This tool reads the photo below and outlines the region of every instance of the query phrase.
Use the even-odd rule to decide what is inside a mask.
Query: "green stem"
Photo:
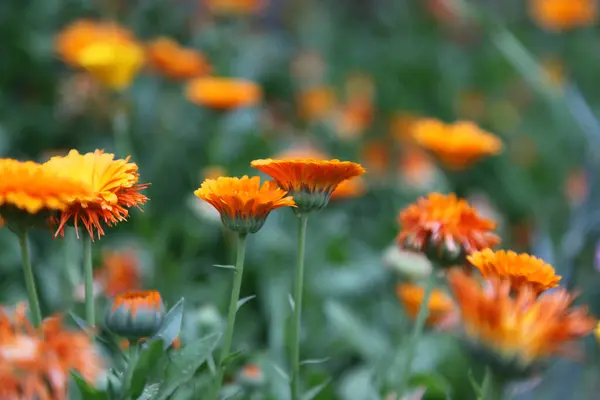
[[[300,349],[300,336],[301,322],[302,300],[303,290],[304,268],[305,245],[307,222],[308,215],[304,213],[299,214],[298,237],[298,244],[297,265],[296,278],[294,286],[294,311],[292,333],[292,371],[291,388],[292,400],[298,400],[300,397],[299,383],[300,363],[299,357]]]
[[[419,307],[419,311],[413,327],[413,332],[406,349],[406,356],[402,373],[398,387],[398,395],[401,399],[406,389],[407,384],[411,373],[412,363],[414,358],[417,345],[422,334],[429,311],[429,301],[435,285],[435,271],[432,271],[427,279],[425,289],[424,296]]]
[[[92,242],[91,237],[84,236],[83,241],[83,262],[85,294],[85,314],[87,322],[92,332],[95,325],[95,313],[94,290],[93,274],[92,253]]]
[[[213,395],[213,399],[218,399],[219,394],[222,384],[224,373],[224,361],[229,355],[233,335],[236,316],[242,281],[246,244],[246,235],[239,233],[237,243],[237,258],[236,260],[234,281],[229,305],[227,325],[223,344],[221,350],[217,368],[217,376]]]
[[[127,393],[129,390],[137,362],[138,355],[138,351],[139,341],[129,340],[129,344],[128,353],[129,354],[127,368],[124,373],[122,382],[123,392],[125,395],[125,400],[127,397]]]
[[[487,367],[484,379],[481,390],[482,394],[480,400],[502,400],[503,396],[504,388],[504,384],[502,380],[495,374],[493,372],[491,368]]]
[[[42,321],[42,316],[36,288],[35,280],[29,255],[28,250],[27,232],[23,229],[18,235],[22,261],[26,286],[29,302],[29,306],[33,324],[36,328],[40,326]]]

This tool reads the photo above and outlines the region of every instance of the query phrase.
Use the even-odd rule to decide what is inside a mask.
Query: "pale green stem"
[[[413,327],[413,331],[406,348],[406,356],[402,373],[398,387],[398,395],[401,399],[407,388],[407,384],[411,373],[412,364],[415,354],[416,348],[424,330],[425,323],[429,312],[428,304],[435,285],[435,271],[432,271],[426,282],[424,296],[419,307],[419,311]]]
[[[42,316],[39,302],[36,287],[35,280],[29,255],[28,249],[27,232],[23,230],[18,233],[18,235],[20,248],[25,280],[26,288],[28,296],[30,310],[33,324],[36,328],[40,326],[42,321]]]
[[[219,393],[221,389],[224,373],[224,361],[229,355],[231,345],[233,336],[235,322],[242,281],[246,244],[246,235],[239,233],[237,243],[237,255],[234,275],[234,281],[232,289],[228,313],[227,325],[223,343],[220,354],[217,367],[217,374],[213,396],[214,400],[218,399]]]
[[[300,400],[300,389],[299,385],[300,373],[300,338],[301,322],[302,300],[303,291],[304,269],[305,243],[308,214],[302,213],[298,215],[299,220],[298,231],[298,247],[297,262],[296,279],[294,283],[294,302],[292,336],[292,353],[291,364],[292,368],[291,389],[292,400]]]
[[[95,327],[95,311],[94,288],[92,254],[92,242],[91,237],[84,236],[83,241],[83,269],[85,293],[85,314],[87,323],[91,329],[90,332],[93,332],[93,328]]]

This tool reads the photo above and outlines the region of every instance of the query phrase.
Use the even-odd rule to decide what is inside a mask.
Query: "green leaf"
[[[236,267],[232,265],[228,265],[214,264],[213,267],[221,268],[225,269],[229,269],[236,270]]]
[[[319,364],[329,361],[332,358],[328,357],[325,357],[327,358],[315,359],[307,359],[300,362],[300,365]]]
[[[329,379],[319,385],[314,387],[308,391],[302,396],[302,400],[311,400],[315,398],[330,382],[331,380]]]
[[[148,377],[157,366],[160,358],[163,354],[163,342],[159,338],[146,343],[146,345],[140,352],[132,377],[128,392],[128,395],[135,398],[141,395],[144,389]]]
[[[224,367],[229,364],[236,359],[242,354],[242,350],[241,350],[231,353],[227,356],[225,358],[222,363],[223,368]]]
[[[156,397],[157,400],[166,400],[180,386],[192,379],[196,371],[205,361],[217,345],[220,338],[220,334],[211,334],[207,336],[189,344],[186,347],[176,351],[170,357],[171,361],[167,367],[164,381],[162,382],[160,390]]]
[[[253,299],[257,296],[255,295],[251,295],[238,300],[237,305],[236,312],[239,311],[239,310],[244,304]]]
[[[472,369],[469,369],[468,374],[468,379],[476,395],[476,398],[481,398],[482,394],[482,389],[479,384],[474,377]]]
[[[95,388],[82,378],[79,374],[75,372],[70,372],[73,378],[81,395],[81,400],[110,400],[108,394]]]
[[[272,366],[276,373],[287,382],[290,382],[290,378],[288,373],[285,372],[282,368],[277,365],[273,363]]]
[[[71,311],[70,313],[69,311],[69,315],[73,320],[78,327],[83,330],[86,331],[89,329],[89,324],[84,320]]]
[[[153,400],[157,394],[160,388],[160,384],[156,383],[158,384],[152,384],[145,387],[142,393],[137,399],[138,400]]]
[[[444,397],[449,398],[451,397],[452,387],[448,381],[443,377],[441,375],[429,372],[430,373],[425,373],[413,374],[409,380],[409,387],[424,387],[426,391],[431,397],[438,398]]]
[[[169,311],[165,316],[160,328],[157,332],[151,339],[156,338],[162,339],[164,349],[167,349],[175,341],[181,330],[184,308],[184,300],[182,297]]]

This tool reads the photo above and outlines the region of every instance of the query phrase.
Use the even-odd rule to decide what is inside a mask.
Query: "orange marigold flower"
[[[515,297],[511,297],[511,286],[509,282],[494,279],[484,282],[483,287],[479,282],[462,271],[456,270],[449,273],[449,282],[456,299],[466,334],[474,341],[481,344],[505,361],[516,362],[525,367],[554,355],[564,355],[568,349],[568,345],[573,341],[591,333],[598,322],[588,315],[586,307],[572,308],[573,296],[563,289],[553,292],[544,293],[540,298],[529,286],[520,287]]]
[[[183,48],[171,39],[162,37],[154,41],[147,46],[147,51],[148,61],[153,68],[167,76],[173,79],[186,79],[209,73],[211,68],[206,59],[200,52],[190,48]]]
[[[358,177],[366,172],[361,165],[353,162],[334,160],[325,161],[321,160],[295,159],[287,160],[262,159],[252,161],[251,166],[272,177],[282,189],[289,192],[294,198],[300,212],[308,212],[325,207],[328,203],[331,195],[340,183],[347,179]]]
[[[482,130],[471,122],[460,121],[447,125],[440,121],[432,119],[425,119],[415,123],[413,134],[415,139],[420,146],[431,151],[448,167],[454,169],[463,169],[485,156],[487,156],[499,154],[503,146],[501,141],[495,136]]]
[[[90,201],[86,198],[80,197],[75,198],[71,205],[63,211],[58,222],[58,228],[56,234],[64,235],[65,225],[72,219],[76,230],[79,222],[83,223],[91,238],[94,238],[94,227],[99,239],[104,233],[101,221],[110,226],[127,219],[129,213],[128,209],[132,207],[139,207],[149,199],[139,192],[146,188],[149,184],[138,184],[139,176],[137,164],[129,162],[129,158],[114,160],[114,154],[104,153],[102,149],[91,153],[81,154],[76,150],[71,150],[67,156],[61,157],[53,157],[44,164],[45,168],[55,171],[64,171],[84,182],[92,186],[96,198]]]
[[[417,316],[424,297],[424,288],[415,284],[400,284],[396,286],[396,293],[411,319],[415,319]],[[430,325],[434,325],[443,320],[453,309],[453,303],[451,298],[441,289],[434,289],[431,294],[428,305],[429,312],[426,323]]]
[[[64,328],[60,317],[46,318],[39,331],[34,329],[27,319],[25,306],[19,306],[11,319],[4,310],[0,310],[0,398],[31,399],[67,399],[67,384],[71,370],[78,372],[83,378],[92,383],[98,378],[102,370],[102,362],[86,332],[71,331]],[[5,393],[10,394],[16,389],[22,396],[14,397],[3,396]]]
[[[244,176],[240,178],[220,177],[216,179],[206,179],[194,193],[199,198],[209,203],[219,211],[223,224],[230,229],[242,234],[255,233],[262,227],[270,212],[278,208],[290,206],[294,207],[295,203],[292,197],[287,195],[285,191],[279,188],[275,182],[271,181],[264,182],[261,187],[260,177],[252,177]]]
[[[129,85],[144,62],[144,52],[142,47],[135,39],[131,33],[124,28],[109,22],[100,22],[89,20],[79,20],[68,26],[57,36],[55,44],[58,55],[64,62],[72,66],[85,69],[101,82],[114,89],[119,90],[123,89]]]
[[[329,115],[337,102],[334,90],[330,87],[324,86],[318,86],[302,91],[298,96],[297,101],[299,109],[299,113],[302,118],[313,121],[323,119]]]
[[[490,249],[485,249],[474,253],[467,257],[468,261],[479,270],[484,277],[489,279],[495,277],[510,282],[511,290],[516,291],[522,286],[528,285],[538,294],[548,289],[557,287],[562,277],[555,274],[554,268],[540,259],[525,253],[518,254],[513,251],[494,251]]]
[[[475,251],[491,247],[499,243],[499,237],[492,232],[496,227],[496,223],[483,217],[463,199],[459,199],[453,194],[445,195],[433,192],[426,197],[418,199],[416,203],[410,205],[399,214],[399,222],[402,229],[398,237],[398,241],[402,247],[411,248],[420,251],[428,252],[431,245],[438,251],[443,248],[450,253],[459,254],[463,253],[470,254]]]
[[[212,77],[199,77],[188,82],[186,89],[186,96],[188,100],[195,104],[206,107],[223,110],[245,107],[255,105],[261,100],[262,94],[261,88],[253,82],[240,79],[235,79]]]
[[[140,340],[140,339],[153,336],[159,328],[162,322],[165,313],[164,306],[160,293],[156,291],[132,291],[119,294],[114,297],[111,305],[106,311],[105,321],[108,328],[117,335],[125,337],[131,340]]]
[[[359,177],[355,177],[357,178],[348,179],[341,182],[332,193],[329,200],[338,200],[348,198],[360,197],[365,193],[366,189],[366,185],[364,180]]]
[[[0,212],[10,223],[9,207],[19,209],[31,214],[36,214],[45,210],[65,210],[75,198],[82,198],[93,201],[94,197],[90,185],[64,172],[50,170],[40,164],[32,162],[22,162],[11,159],[0,159]]]
[[[597,20],[597,2],[594,0],[530,0],[529,5],[531,17],[540,27],[550,31],[561,31],[591,25]]]
[[[112,297],[124,292],[141,289],[141,274],[138,257],[133,250],[127,250],[119,252],[108,252],[104,254],[102,267],[95,271],[95,279],[99,284],[106,295]]]
[[[266,0],[204,0],[205,3],[208,9],[215,14],[242,14],[242,15],[254,13],[261,11],[266,5]]]

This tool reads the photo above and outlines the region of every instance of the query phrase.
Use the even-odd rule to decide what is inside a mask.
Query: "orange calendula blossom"
[[[280,207],[294,207],[295,203],[292,197],[287,195],[286,191],[279,188],[275,182],[271,181],[264,182],[261,187],[260,177],[253,177],[243,176],[242,178],[222,177],[215,179],[206,179],[194,193],[199,198],[209,203],[219,211],[223,224],[228,228],[241,234],[256,233],[264,224],[270,212]]]
[[[311,121],[316,121],[321,120],[330,115],[337,102],[336,96],[333,88],[326,86],[315,86],[307,89],[299,93],[297,100],[300,116],[305,119]]]
[[[125,337],[131,340],[140,340],[140,339],[153,336],[159,328],[162,322],[165,313],[164,306],[160,293],[156,291],[132,291],[119,294],[114,297],[111,305],[107,309],[105,317],[106,326],[117,335]]]
[[[139,176],[137,164],[129,162],[129,158],[114,160],[114,154],[104,153],[101,149],[91,153],[81,154],[76,150],[71,150],[66,157],[53,157],[43,166],[51,171],[66,171],[75,178],[91,185],[96,198],[92,200],[77,196],[67,209],[62,211],[58,224],[57,234],[63,235],[66,224],[71,220],[77,229],[79,222],[83,223],[91,238],[94,239],[94,228],[97,232],[98,238],[104,234],[102,220],[107,226],[112,226],[119,222],[127,219],[131,207],[139,207],[149,199],[140,193],[149,184],[138,184]]]
[[[467,257],[467,260],[480,271],[485,278],[489,278],[496,277],[503,280],[507,280],[510,284],[511,290],[515,291],[525,285],[530,286],[535,293],[540,293],[548,289],[554,288],[559,284],[561,277],[556,274],[554,268],[540,259],[525,253],[519,254],[512,251],[494,251],[490,249],[484,249],[484,250],[476,252]]]
[[[63,326],[60,316],[47,318],[39,330],[34,329],[26,317],[26,308],[19,305],[13,315],[9,316],[4,309],[0,310],[0,399],[34,399],[45,400],[55,399],[59,400],[67,398],[67,384],[71,371],[74,370],[89,382],[93,383],[99,376],[102,371],[102,362],[87,333],[68,330]]]
[[[104,254],[102,267],[96,270],[94,279],[99,285],[104,293],[110,297],[126,292],[140,289],[141,285],[141,274],[138,257],[132,249],[118,252],[108,252]]]
[[[434,289],[431,294],[428,305],[429,311],[426,323],[430,325],[434,325],[446,318],[449,313],[453,311],[453,303],[451,298],[442,289]],[[425,291],[423,287],[417,285],[405,283],[397,285],[396,289],[396,293],[399,299],[402,303],[409,316],[413,319],[417,317],[421,304],[423,301]]]
[[[323,208],[328,204],[331,195],[340,183],[346,180],[360,176],[367,171],[359,164],[347,161],[342,161],[335,159],[326,161],[322,160],[296,159],[285,160],[263,159],[251,161],[251,166],[272,177],[282,189],[289,192],[294,198],[300,212],[304,213]]]
[[[522,367],[526,367],[555,355],[565,355],[573,341],[590,334],[598,322],[588,315],[586,307],[571,308],[574,297],[564,289],[543,294],[539,297],[529,286],[520,287],[515,297],[511,297],[511,287],[510,282],[494,279],[486,281],[482,284],[462,271],[456,270],[449,273],[449,283],[457,302],[466,335],[476,343],[483,345],[485,349],[496,355],[505,362],[513,362]]]
[[[419,145],[435,154],[443,164],[452,169],[464,169],[483,157],[499,154],[503,147],[502,143],[498,137],[482,130],[478,126],[471,122],[459,121],[452,124],[446,124],[438,120],[432,119],[424,119],[415,123],[413,127],[413,136]]]
[[[209,77],[199,77],[189,81],[186,87],[186,96],[189,101],[200,106],[222,110],[232,109],[251,106],[255,105],[261,100],[262,94],[261,88],[253,82],[240,79]]]
[[[121,90],[129,86],[129,85],[144,62],[144,52],[142,47],[136,40],[131,33],[124,28],[110,22],[101,22],[89,20],[78,20],[65,28],[57,37],[55,42],[56,50],[60,58],[69,65],[87,70],[92,75],[102,83],[115,90]]]
[[[483,217],[463,199],[459,199],[455,194],[444,195],[437,193],[432,193],[425,197],[418,199],[416,203],[410,205],[399,214],[399,222],[401,226],[401,231],[398,237],[398,241],[402,247],[423,251],[429,254],[430,250],[448,252],[456,257],[494,246],[500,242],[499,237],[492,232],[496,227],[496,222]]]
[[[181,47],[174,41],[168,38],[160,37],[147,46],[147,55],[148,61],[153,68],[168,77],[174,79],[187,79],[202,75],[209,73],[211,68],[206,59],[201,53],[193,49]]]
[[[596,0],[529,0],[530,13],[533,20],[541,27],[549,31],[562,31],[585,26],[592,25],[597,20],[597,4]]]

